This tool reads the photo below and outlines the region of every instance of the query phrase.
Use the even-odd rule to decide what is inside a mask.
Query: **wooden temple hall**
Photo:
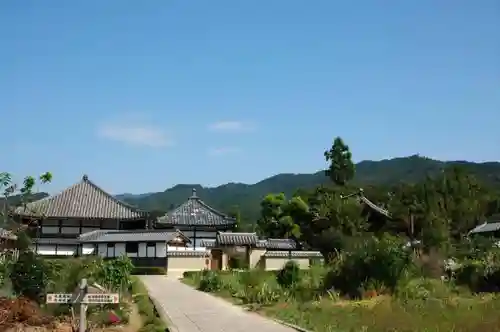
[[[236,221],[204,203],[196,194],[194,189],[192,195],[185,202],[162,217],[155,219],[146,211],[137,208],[117,199],[89,180],[88,176],[84,175],[80,181],[59,193],[28,204],[24,207],[17,207],[13,214],[27,225],[34,244],[34,249],[38,254],[54,256],[71,256],[81,254],[92,254],[96,250],[95,246],[83,246],[82,242],[87,238],[82,235],[92,232],[102,234],[106,232],[114,234],[109,238],[114,241],[107,243],[109,247],[116,245],[124,251],[128,256],[138,256],[162,250],[152,250],[153,243],[158,242],[158,236],[181,233],[185,249],[201,251],[200,245],[203,241],[216,239],[216,233],[223,231],[232,231]],[[131,244],[140,240],[144,242],[145,250],[141,250],[141,244]],[[178,251],[180,245],[172,245],[170,249]],[[136,237],[129,235],[136,233]],[[125,246],[119,245],[126,242]]]

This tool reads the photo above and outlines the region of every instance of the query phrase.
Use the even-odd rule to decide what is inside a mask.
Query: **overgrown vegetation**
[[[500,212],[499,193],[490,182],[483,183],[464,167],[453,165],[411,182],[367,187],[362,190],[354,182],[356,171],[349,148],[342,139],[336,138],[324,155],[329,164],[325,179],[330,181],[316,188],[299,190],[289,198],[283,193],[269,193],[262,201],[257,230],[263,237],[296,239],[304,248],[321,251],[326,261],[325,266],[315,266],[307,271],[299,271],[294,263],[288,262],[281,271],[274,272],[255,270],[241,272],[231,271],[225,272],[205,271],[199,274],[184,276],[187,281],[202,291],[216,293],[265,313],[317,331],[500,331],[500,321],[496,312],[500,305],[500,251],[494,239],[498,232],[493,232],[485,237],[468,236],[471,229]]]

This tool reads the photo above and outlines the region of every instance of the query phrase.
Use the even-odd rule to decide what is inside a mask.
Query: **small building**
[[[77,238],[82,234],[98,230],[127,230],[146,229],[151,222],[148,213],[119,200],[109,194],[89,180],[88,176],[84,175],[81,181],[56,194],[27,204],[14,210],[15,217],[28,226],[28,232],[34,243],[34,250],[41,255],[60,256],[69,256],[76,255],[79,242]]]
[[[93,254],[105,258],[113,258],[123,256],[128,256],[136,267],[163,267],[170,271],[180,270],[184,271],[189,270],[200,270],[206,268],[207,261],[209,254],[206,250],[195,251],[187,247],[192,241],[179,231],[145,230],[97,230],[80,235],[77,239],[80,245],[80,254]]]
[[[236,220],[219,211],[208,205],[197,196],[196,189],[193,189],[191,197],[185,202],[176,208],[170,211],[165,215],[157,219],[155,227],[159,229],[179,230],[192,240],[192,244],[194,248],[200,247],[202,242],[206,240],[215,240],[217,232],[226,231],[232,231],[236,224]]]
[[[290,260],[296,261],[301,268],[308,268],[311,264],[313,260],[322,259],[323,257],[320,252],[314,251],[303,251],[295,240],[291,239],[259,239],[256,233],[247,233],[217,232],[215,240],[204,240],[201,245],[210,249],[211,253],[211,261],[210,268],[217,270],[224,270],[231,267],[231,259],[235,257],[245,260],[246,264],[249,268],[261,267],[267,270],[276,270],[281,269],[286,262]]]
[[[470,231],[469,231],[468,235],[479,235],[493,238],[500,239],[500,222],[486,222],[484,223],[479,225],[474,228]]]

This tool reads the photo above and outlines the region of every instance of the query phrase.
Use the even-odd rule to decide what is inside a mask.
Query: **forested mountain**
[[[326,184],[331,182],[325,175],[324,170],[313,174],[278,174],[254,184],[231,183],[212,188],[205,188],[197,184],[180,184],[162,192],[138,195],[127,194],[119,198],[148,210],[166,211],[184,202],[191,194],[193,188],[197,189],[197,194],[206,202],[216,208],[228,213],[240,212],[243,223],[254,223],[259,216],[260,210],[260,203],[264,196],[270,193],[284,193],[288,196],[293,194],[298,189],[312,189],[321,184]],[[445,162],[422,157],[416,156],[405,157],[379,161],[362,161],[356,165],[354,184],[363,187],[371,185],[382,186],[390,186],[401,182],[412,183],[425,179],[425,177],[438,175],[443,169],[449,166],[459,166],[476,176],[486,184],[496,187],[500,187],[500,162],[475,163],[464,161],[451,161]]]

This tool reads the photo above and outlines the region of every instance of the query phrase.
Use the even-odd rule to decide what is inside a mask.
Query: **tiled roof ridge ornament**
[[[196,188],[192,188],[192,194],[190,198],[193,199],[198,199],[199,197],[197,196],[197,192]]]
[[[88,176],[89,175],[85,174],[82,176],[82,180],[84,181],[88,181],[89,179],[88,180]]]

